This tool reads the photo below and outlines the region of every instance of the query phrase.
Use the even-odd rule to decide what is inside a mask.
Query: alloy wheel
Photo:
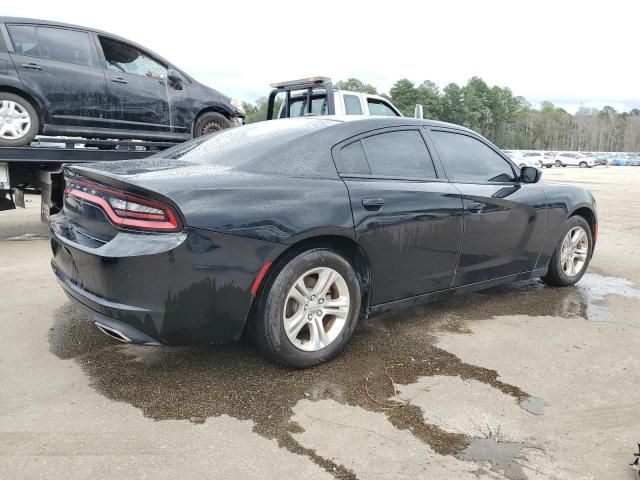
[[[0,138],[7,140],[17,140],[27,135],[31,127],[31,118],[25,107],[19,103],[11,100],[2,100],[0,103]]]
[[[283,323],[286,335],[291,343],[297,348],[304,351],[317,351],[326,347],[336,339],[345,327],[350,311],[350,298],[348,286],[341,274],[329,267],[319,267],[307,271],[296,280],[289,291],[284,305],[283,316]]]
[[[589,246],[587,232],[580,226],[575,226],[566,234],[562,243],[561,252],[561,267],[565,275],[569,277],[573,277],[581,273],[586,264]]]

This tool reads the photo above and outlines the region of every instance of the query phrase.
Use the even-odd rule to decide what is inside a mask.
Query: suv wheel
[[[348,261],[338,254],[325,248],[316,248],[299,254],[286,263],[273,277],[268,279],[257,299],[256,313],[249,325],[249,332],[260,349],[271,358],[286,365],[297,368],[309,367],[331,359],[344,348],[352,335],[359,317],[361,298],[360,286],[355,271]]]
[[[561,161],[560,160],[556,160],[555,162],[555,166],[557,167],[561,167],[562,165]]]
[[[586,162],[582,161],[581,163],[580,161],[579,167],[582,168],[587,168],[588,166]]]
[[[193,134],[194,138],[213,133],[230,127],[232,125],[225,116],[216,112],[205,112],[198,117],[195,123]]]
[[[27,145],[33,140],[39,129],[39,119],[36,111],[30,102],[19,96],[11,93],[0,92],[0,146],[6,147]]]

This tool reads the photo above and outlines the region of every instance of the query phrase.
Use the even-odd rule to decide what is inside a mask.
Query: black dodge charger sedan
[[[530,167],[518,168],[496,147],[473,131],[451,124],[403,118],[309,117],[264,122],[201,137],[144,160],[67,166],[63,212],[51,218],[52,267],[60,284],[72,299],[86,308],[90,318],[102,331],[123,341],[146,345],[204,343],[238,339],[246,328],[267,356],[294,367],[307,367],[332,358],[346,345],[359,319],[388,308],[409,306],[510,281],[539,277],[552,286],[572,285],[582,277],[591,258],[598,231],[595,203],[591,193],[575,186],[539,184],[540,171]]]

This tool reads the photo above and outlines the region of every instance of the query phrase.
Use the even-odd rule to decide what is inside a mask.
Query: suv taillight
[[[65,195],[69,195],[96,206],[103,210],[111,222],[117,227],[151,231],[180,231],[182,227],[177,215],[171,207],[163,203],[129,194],[122,191],[80,179],[65,178],[66,182]]]

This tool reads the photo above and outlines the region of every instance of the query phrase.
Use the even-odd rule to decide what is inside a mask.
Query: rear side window
[[[363,111],[359,97],[354,95],[344,94],[345,111],[347,115],[362,115]]]
[[[8,25],[8,30],[16,53],[37,57],[44,59],[82,65],[92,65],[91,45],[88,33],[72,30],[48,27],[37,27],[26,25]]]
[[[154,78],[165,78],[167,74],[167,68],[141,51],[127,44],[104,37],[99,37],[100,42],[107,64],[109,70]]]
[[[382,133],[367,137],[343,147],[340,151],[338,165],[339,172],[343,174],[357,174],[407,178],[437,178],[434,166],[424,141],[419,132],[415,130],[398,131]]]
[[[514,173],[509,163],[481,141],[469,136],[450,132],[432,131],[432,136],[444,164],[445,170],[450,180],[462,182],[509,182],[514,181]]]
[[[0,52],[5,52],[7,51],[5,42],[3,37],[1,33],[0,34]]]
[[[84,32],[63,29],[43,27],[38,27],[37,31],[39,43],[40,57],[45,59],[88,66],[92,64],[91,59],[91,46],[88,34]]]
[[[379,116],[398,116],[396,112],[385,102],[378,99],[367,98],[367,102],[370,115]]]
[[[341,148],[340,153],[340,163],[339,172],[345,174],[361,174],[370,175],[371,171],[363,148],[360,140],[355,142]]]
[[[37,35],[35,29],[35,27],[26,25],[8,25],[7,27],[15,53],[32,56],[40,57],[40,53]]]

